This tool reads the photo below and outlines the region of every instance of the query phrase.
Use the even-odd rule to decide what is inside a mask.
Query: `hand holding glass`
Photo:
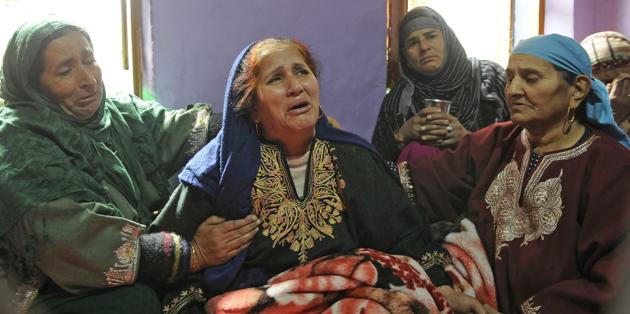
[[[451,104],[452,102],[448,100],[434,99],[425,99],[425,103],[426,107],[435,107],[439,108],[441,112],[448,114],[450,109]]]

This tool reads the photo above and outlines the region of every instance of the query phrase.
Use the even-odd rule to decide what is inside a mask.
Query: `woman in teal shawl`
[[[174,233],[145,233],[145,228],[168,198],[168,179],[202,146],[216,134],[219,123],[207,105],[196,105],[180,110],[169,110],[156,103],[144,101],[132,95],[115,98],[107,97],[101,79],[100,69],[95,60],[89,35],[79,27],[58,20],[27,24],[18,29],[8,43],[0,77],[0,96],[7,102],[0,110],[0,245],[3,264],[18,293],[17,306],[25,310],[30,304],[33,311],[67,311],[78,308],[81,312],[107,311],[155,312],[160,309],[155,292],[139,282],[159,284],[178,281],[190,272],[209,265],[202,254],[207,253],[206,242],[195,243]],[[126,286],[114,289],[103,288]]]

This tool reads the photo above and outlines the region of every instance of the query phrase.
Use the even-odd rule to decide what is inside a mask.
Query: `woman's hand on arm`
[[[225,221],[225,219],[217,216],[211,216],[199,225],[195,233],[192,243],[194,253],[191,260],[190,267],[191,272],[195,272],[207,267],[222,264],[226,262],[248,246],[257,232],[260,222],[254,215],[250,215],[242,219]]]

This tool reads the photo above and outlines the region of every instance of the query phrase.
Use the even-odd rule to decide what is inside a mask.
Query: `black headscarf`
[[[396,160],[400,151],[394,139],[394,135],[405,122],[425,107],[425,99],[443,99],[453,101],[449,113],[458,119],[463,126],[470,131],[475,131],[498,121],[509,120],[509,114],[504,93],[505,79],[505,70],[495,62],[466,57],[466,52],[453,32],[440,15],[429,7],[417,7],[407,13],[401,22],[400,28],[399,53],[402,77],[383,100],[373,135],[372,142],[386,160]],[[423,28],[439,28],[443,34],[445,54],[441,68],[436,73],[424,74],[418,73],[408,66],[404,55],[406,38],[410,33]]]
[[[473,75],[473,63],[478,61],[469,60],[463,47],[454,33],[438,12],[428,7],[417,7],[407,13],[403,19],[400,26],[399,55],[403,78],[409,82],[409,90],[404,91],[399,102],[399,112],[407,113],[410,109],[414,113],[424,108],[424,100],[434,98],[451,100],[453,103],[450,110],[450,114],[458,118],[461,124],[469,130],[477,130],[478,107],[480,96],[480,75]],[[429,75],[419,73],[409,67],[405,57],[405,39],[411,32],[426,27],[435,27],[442,31],[445,44],[445,56],[441,69],[436,73]],[[422,104],[421,108],[414,104]]]

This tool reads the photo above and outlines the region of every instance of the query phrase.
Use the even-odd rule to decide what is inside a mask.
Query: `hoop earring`
[[[575,108],[573,108],[569,107],[567,111],[567,120],[570,125],[574,123],[575,119]]]
[[[564,121],[563,126],[563,132],[564,134],[568,134],[570,131],[572,127],[572,125],[575,121],[575,108],[573,108],[570,106],[569,105],[567,112],[566,120]]]

